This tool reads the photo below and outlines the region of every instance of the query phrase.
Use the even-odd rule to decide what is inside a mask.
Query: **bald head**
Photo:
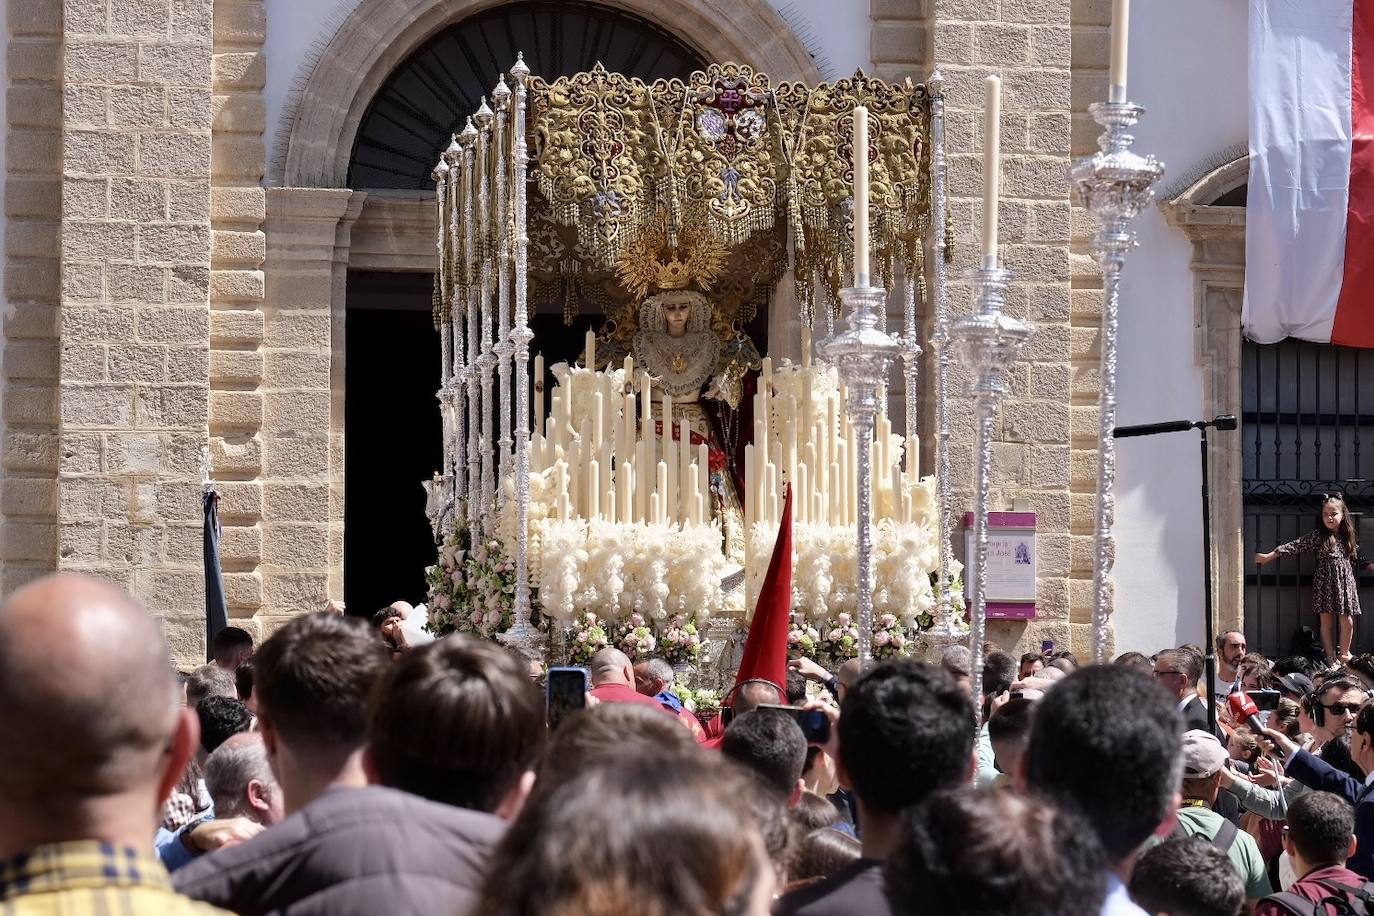
[[[607,647],[594,654],[590,663],[592,686],[600,686],[610,684],[618,684],[634,688],[634,675],[632,663],[625,653],[613,647]]]
[[[736,692],[733,704],[733,714],[737,717],[756,709],[762,704],[784,704],[784,698],[782,692],[770,682],[761,680],[746,681]]]
[[[126,593],[104,581],[69,573],[42,578],[12,593],[0,608],[0,761],[0,809],[23,804],[55,823],[81,821],[78,813],[92,802],[128,796],[147,804],[150,822],[160,802],[170,758],[180,753],[182,721],[167,645],[157,622]],[[84,832],[70,838],[95,838]]]

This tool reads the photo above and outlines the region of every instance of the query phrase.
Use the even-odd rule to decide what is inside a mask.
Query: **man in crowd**
[[[365,768],[375,785],[359,788],[329,787],[298,812],[251,841],[205,858],[177,874],[178,886],[191,896],[212,901],[236,912],[289,912],[301,914],[424,914],[436,909],[465,913],[473,901],[482,865],[504,830],[500,818],[516,815],[533,783],[532,767],[544,740],[543,708],[519,658],[497,645],[456,636],[412,650],[392,666],[365,625],[358,623],[338,635],[359,644],[349,652],[380,660],[365,667],[386,669],[369,705],[359,700],[358,713],[365,711],[368,734]],[[307,674],[306,660],[317,652],[318,631],[292,634],[295,644],[272,654],[273,644],[295,621],[265,644],[259,655],[265,673],[276,656],[297,657],[296,671],[302,679],[321,680],[320,673]],[[264,719],[271,719],[280,695],[263,679]],[[337,616],[315,615],[331,626],[346,622]],[[281,740],[285,738],[280,717],[272,720]]]
[[[945,648],[941,657],[941,667],[961,688],[967,692],[971,691],[972,654],[968,646],[956,645]]]
[[[206,783],[218,818],[246,818],[264,827],[278,823],[284,816],[282,792],[272,772],[261,735],[254,733],[241,733],[228,738],[209,757],[205,765]]]
[[[1184,767],[1181,804],[1177,812],[1178,832],[1206,840],[1225,852],[1245,885],[1247,900],[1251,906],[1272,891],[1261,853],[1254,838],[1211,809],[1215,802],[1220,788],[1220,772],[1228,761],[1227,751],[1215,736],[1204,730],[1191,730],[1184,733],[1182,740]]]
[[[1010,699],[993,713],[986,726],[994,756],[994,764],[997,774],[993,785],[1005,785],[1019,771],[1029,738],[1035,705],[1033,701],[1020,697]]]
[[[721,753],[758,775],[761,782],[785,801],[788,807],[796,806],[805,788],[802,778],[807,756],[807,740],[800,726],[787,713],[769,709],[757,709],[734,718],[724,733],[720,746]]]
[[[167,645],[155,620],[131,598],[108,583],[70,573],[44,577],[12,593],[0,608],[0,859],[0,911],[20,913],[142,913],[183,914],[220,912],[177,896],[151,848],[158,812],[188,762],[199,737],[195,714],[179,704]]]
[[[187,680],[185,690],[187,708],[194,709],[204,699],[209,696],[216,696],[230,698],[237,698],[238,692],[234,673],[215,664],[207,664],[193,670]]]
[[[845,693],[858,679],[862,671],[860,660],[856,658],[847,660],[832,674],[820,665],[806,657],[799,657],[788,660],[789,670],[796,671],[808,680],[818,683],[827,689],[837,702],[843,700]]]
[[[651,706],[661,710],[665,708],[659,701],[636,690],[634,665],[625,653],[613,647],[607,647],[594,654],[590,662],[591,682],[591,695],[601,702],[628,702]]]
[[[870,916],[883,916],[892,912],[884,892],[881,864],[891,854],[900,833],[901,813],[939,789],[971,781],[976,765],[973,706],[966,690],[945,672],[912,660],[885,662],[864,675],[847,693],[826,750],[837,760],[841,782],[855,794],[862,831],[862,858],[825,879],[782,897],[774,911],[781,916],[819,916],[860,913]]]
[[[1354,812],[1349,803],[1333,793],[1317,791],[1307,793],[1295,800],[1288,810],[1287,827],[1284,836],[1284,849],[1299,880],[1287,889],[1287,894],[1316,903],[1330,896],[1346,898],[1347,894],[1333,885],[1355,888],[1363,888],[1366,879],[1345,866],[1356,851]],[[1256,916],[1287,916],[1291,911],[1272,899],[1260,902],[1255,911]]]
[[[197,758],[203,767],[206,758],[232,736],[249,730],[254,719],[244,703],[234,698],[212,696],[204,699],[195,709],[200,726],[200,742]]]
[[[1043,657],[1038,653],[1027,653],[1021,656],[1019,664],[1017,679],[1023,679],[1037,675],[1045,666]]]
[[[1197,686],[1202,674],[1203,663],[1200,656],[1187,649],[1166,649],[1156,655],[1153,672],[1154,679],[1177,699],[1179,712],[1183,718],[1184,728],[1188,730],[1198,729],[1209,730],[1207,706],[1198,695]]]
[[[635,688],[638,693],[655,699],[668,711],[676,716],[698,741],[705,740],[704,730],[696,716],[686,708],[680,697],[671,690],[674,678],[673,667],[663,658],[650,658],[635,664],[633,668]]]
[[[1241,660],[1247,653],[1247,643],[1244,634],[1237,630],[1229,630],[1215,638],[1216,658],[1216,668],[1211,693],[1212,697],[1222,701],[1233,689],[1240,680],[1239,665]]]
[[[1227,855],[1206,840],[1190,837],[1174,837],[1154,846],[1141,855],[1132,872],[1129,888],[1131,898],[1149,913],[1164,916],[1240,916],[1246,905],[1245,886]]]
[[[1354,806],[1354,834],[1357,846],[1347,865],[1368,880],[1374,880],[1374,793],[1374,730],[1374,704],[1367,703],[1359,708],[1351,739],[1351,756],[1356,766],[1368,775],[1362,782],[1302,748],[1285,735],[1273,729],[1266,729],[1265,734],[1274,744],[1276,752],[1286,760],[1286,774],[1309,789],[1335,793]]]
[[[238,627],[228,626],[218,631],[213,638],[211,645],[212,656],[215,665],[231,672],[250,659],[253,653],[253,640],[248,632]]]
[[[1109,861],[1108,894],[1101,916],[1143,916],[1143,911],[1130,902],[1125,886],[1141,846],[1151,835],[1167,835],[1174,825],[1180,775],[1182,722],[1175,701],[1149,678],[1127,666],[1089,666],[1065,678],[1037,702],[1031,734],[1023,760],[1022,779],[1026,786],[1056,803],[1076,808],[1099,837]]]

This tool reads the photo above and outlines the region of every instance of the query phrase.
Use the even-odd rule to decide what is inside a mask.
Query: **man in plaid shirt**
[[[117,588],[93,578],[64,574],[43,578],[13,593],[0,610],[0,755],[0,913],[84,915],[105,913],[208,914],[223,912],[177,895],[150,847],[160,807],[180,777],[199,737],[195,714],[180,707],[173,673],[167,664],[168,650],[157,623],[141,606]]]

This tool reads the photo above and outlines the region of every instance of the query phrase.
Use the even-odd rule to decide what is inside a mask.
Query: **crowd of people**
[[[737,916],[849,914],[1068,914],[1211,916],[1374,912],[1374,704],[1374,657],[1357,656],[1341,667],[1248,654],[1240,632],[1217,639],[1218,674],[1202,685],[1202,651],[1190,645],[1081,668],[1069,652],[1013,657],[989,645],[976,698],[968,647],[949,647],[935,665],[907,659],[828,671],[808,658],[792,658],[786,684],[749,677],[732,690],[727,715],[700,723],[674,691],[672,666],[605,648],[590,662],[585,707],[548,727],[542,665],[498,644],[458,635],[412,647],[390,611],[369,622],[328,611],[296,617],[260,645],[232,626],[215,637],[212,663],[178,676],[156,621],[124,591],[100,581],[64,573],[15,590],[0,609],[0,913],[489,914],[496,916]]]

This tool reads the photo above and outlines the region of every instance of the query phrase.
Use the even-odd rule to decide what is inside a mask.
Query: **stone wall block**
[[[109,212],[113,219],[147,223],[160,222],[167,218],[166,196],[167,190],[165,182],[146,179],[117,177],[108,180]],[[74,182],[68,180],[68,188]]]
[[[57,539],[56,526],[50,522],[30,522],[14,520],[8,520],[6,524],[0,528],[0,557],[7,562],[28,560],[43,564],[51,564],[56,551]]]
[[[131,345],[111,345],[107,351],[107,369],[110,380],[118,382],[139,382],[147,384],[156,384],[166,380],[165,364],[166,360],[166,351],[164,347]]]
[[[106,428],[127,427],[132,421],[134,405],[134,390],[132,386],[120,384],[91,384],[78,387],[73,385],[64,386],[61,401],[61,417],[64,425],[73,427]]]
[[[49,219],[55,219],[61,216],[63,211],[62,192],[62,182],[51,178],[23,177],[12,177],[5,181],[5,213],[6,217]],[[103,208],[105,199],[97,193],[96,207]],[[102,209],[98,215],[105,215]],[[99,187],[99,179],[94,182]]]
[[[167,218],[174,222],[192,222],[203,223],[209,221],[211,208],[208,190],[208,181],[170,181],[167,186]]]
[[[228,95],[215,95],[213,102],[213,128],[218,131],[262,134],[266,126],[266,104],[262,96],[235,93]]]
[[[8,74],[11,81],[57,81],[61,76],[62,58],[61,46],[58,41],[48,38],[23,38],[12,34],[7,54]]]
[[[159,266],[124,264],[110,264],[106,271],[107,287],[106,291],[110,301],[116,303],[143,303],[164,302],[167,297],[167,270]],[[128,309],[129,329],[127,333],[132,336],[134,312]]]
[[[226,565],[237,568],[243,566],[250,568],[256,567],[263,555],[263,528],[255,524],[246,526],[234,525],[226,525],[223,529],[223,536],[221,542],[221,561]]]
[[[211,190],[212,211],[217,224],[230,223],[240,223],[249,224],[255,227],[264,220],[266,212],[265,191],[259,187],[216,187]]]
[[[4,437],[5,466],[8,471],[25,472],[40,474],[56,474],[58,467],[58,439],[55,433],[38,433],[11,429]]]
[[[226,601],[231,609],[252,611],[263,604],[263,586],[261,574],[254,572],[224,572],[224,581]]]
[[[324,525],[278,523],[265,526],[262,555],[268,565],[279,569],[324,570],[328,568],[329,559],[328,542],[328,527]]]
[[[12,128],[7,131],[5,141],[6,147],[7,165],[11,173],[27,173],[54,174],[54,164],[60,162],[62,147],[60,134],[56,131],[26,128]]]
[[[142,42],[138,46],[138,79],[142,82],[158,85],[173,86],[200,86],[206,84],[205,75],[211,66],[211,49],[207,42],[174,42]]]
[[[215,230],[212,237],[212,263],[238,263],[261,264],[266,255],[266,237],[262,231]]]
[[[209,314],[204,308],[162,306],[138,308],[137,313],[137,335],[139,340],[146,343],[204,343],[209,337]]]
[[[262,467],[262,443],[258,436],[235,436],[213,435],[210,438],[210,455],[212,467],[216,474],[230,474],[241,477],[260,474]],[[219,426],[215,424],[215,430],[219,431]]]
[[[109,125],[118,129],[163,128],[167,119],[167,102],[166,91],[160,87],[114,87],[107,90]]]
[[[261,138],[234,134],[216,138],[212,159],[212,176],[225,182],[234,181],[244,181],[255,182],[262,178],[265,167],[265,145]]]
[[[217,14],[216,5],[210,0],[170,0],[172,34],[182,37],[204,41],[209,41],[214,33],[214,18]]]
[[[265,296],[265,277],[263,271],[256,270],[214,269],[211,274],[210,289],[212,298],[219,305],[262,302]]]
[[[53,387],[45,385],[30,385],[11,384],[7,389],[3,404],[5,419],[9,425],[33,425],[47,428],[56,422],[58,411],[58,392]]]
[[[210,313],[211,341],[215,344],[238,344],[255,345],[261,343],[264,337],[264,312],[257,310],[217,310]]]
[[[179,87],[168,91],[168,123],[170,127],[194,130],[203,130],[213,125],[213,111],[212,92],[207,88]]]
[[[266,57],[261,51],[218,53],[214,55],[213,62],[214,84],[219,91],[247,91],[260,90],[265,86],[266,66]]]
[[[255,385],[262,379],[263,361],[262,354],[255,350],[216,350],[210,354],[210,376],[213,384],[222,385]]]
[[[138,78],[138,49],[136,45],[124,42],[90,41],[71,41],[65,47],[64,66],[67,79],[76,84],[95,85],[116,85],[133,83]],[[27,4],[30,0],[16,0]]]
[[[265,41],[266,33],[265,13],[262,2],[217,2],[214,6],[213,35],[216,45],[260,45]],[[911,0],[900,0],[910,4]]]
[[[207,135],[183,133],[150,133],[139,136],[139,173],[144,175],[177,178],[202,178],[209,173],[211,158],[211,138]]]
[[[262,427],[264,411],[263,395],[255,391],[213,391],[209,394],[216,427],[244,427],[256,429]]]

